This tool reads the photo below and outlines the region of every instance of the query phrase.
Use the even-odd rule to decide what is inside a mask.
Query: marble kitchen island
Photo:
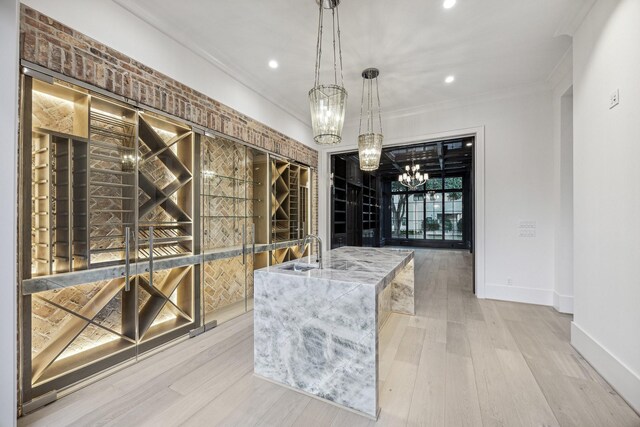
[[[414,276],[413,251],[407,250],[349,247],[344,247],[325,252],[323,269],[309,267],[308,259],[292,261],[254,271],[254,371],[256,375],[358,412],[375,419],[379,411],[378,392],[378,333],[391,312],[414,315]]]

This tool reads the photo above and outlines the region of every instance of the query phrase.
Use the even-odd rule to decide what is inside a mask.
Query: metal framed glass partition
[[[107,99],[60,82],[42,81],[23,75],[23,105],[22,118],[20,247],[22,303],[21,307],[22,399],[26,401],[77,382],[116,364],[137,359],[139,354],[186,333],[197,324],[193,274],[198,260],[193,257],[193,191],[194,138],[190,129],[166,119],[147,114],[112,99]]]
[[[253,270],[308,254],[311,247],[298,248],[298,243],[312,228],[312,169],[251,147],[229,138],[207,134],[180,121],[49,78],[22,77],[20,225],[19,239],[21,303],[20,307],[21,399],[32,407],[49,402],[52,394],[114,367],[134,363],[147,352],[183,336],[192,336],[253,308]]]

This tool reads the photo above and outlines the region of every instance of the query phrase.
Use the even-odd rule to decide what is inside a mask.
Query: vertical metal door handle
[[[255,223],[252,223],[252,254],[256,253],[255,252]]]
[[[242,260],[242,264],[245,265],[246,261],[246,255],[245,251],[246,247],[246,224],[247,223],[243,224],[242,241],[242,256],[243,256]]]
[[[125,227],[125,285],[125,291],[130,291],[130,233],[130,227]]]
[[[154,259],[153,251],[154,231],[154,227],[150,225],[149,230],[149,286],[153,288],[153,257]]]

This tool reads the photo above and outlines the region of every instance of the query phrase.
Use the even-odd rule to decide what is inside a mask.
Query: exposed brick
[[[241,139],[249,144],[285,155],[303,163],[317,167],[318,152],[282,134],[159,72],[22,4],[21,11],[21,58],[128,98],[175,116]]]

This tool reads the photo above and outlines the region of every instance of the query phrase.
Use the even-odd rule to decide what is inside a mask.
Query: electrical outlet
[[[611,93],[610,96],[609,105],[609,109],[611,109],[618,105],[619,103],[619,89],[617,89]]]
[[[508,286],[512,286],[513,285],[513,281],[511,277],[508,277],[507,280],[507,284]]]
[[[536,222],[534,221],[520,221],[518,229],[519,233],[519,237],[524,238],[535,238],[536,236]]]

